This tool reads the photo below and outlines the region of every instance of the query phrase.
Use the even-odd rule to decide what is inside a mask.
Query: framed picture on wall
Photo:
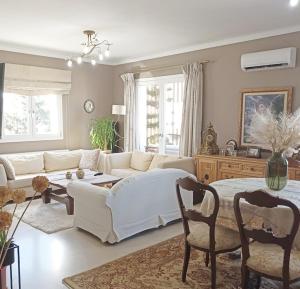
[[[283,112],[291,112],[292,100],[292,87],[287,87],[283,88],[272,88],[250,89],[245,89],[241,91],[241,105],[240,128],[240,134],[239,138],[240,146],[251,146],[260,147],[265,144],[254,143],[251,139],[249,132],[252,121],[253,116],[256,111],[262,112],[265,110],[270,108],[275,114],[279,114]]]

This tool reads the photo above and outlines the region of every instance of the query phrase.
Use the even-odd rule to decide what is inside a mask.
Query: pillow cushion
[[[81,151],[65,151],[63,152],[45,152],[44,155],[45,169],[47,172],[54,171],[64,170],[74,168],[78,168],[82,153]]]
[[[156,168],[158,168],[158,165],[161,163],[165,162],[174,161],[178,159],[180,157],[175,156],[165,155],[155,154],[153,158],[150,165],[149,170]]]
[[[99,148],[94,150],[82,150],[82,155],[80,160],[79,167],[80,169],[84,169],[97,170],[97,166],[100,152]]]
[[[19,154],[6,156],[11,163],[14,168],[15,172],[16,175],[20,175],[44,172],[44,164],[43,153],[39,153],[35,154]]]
[[[0,156],[0,164],[2,164],[5,170],[6,174],[8,180],[15,180],[15,172],[14,168],[12,164],[6,157]]]
[[[153,154],[144,152],[136,151],[132,152],[130,167],[136,170],[143,171],[144,171],[148,170],[151,162],[153,158]]]

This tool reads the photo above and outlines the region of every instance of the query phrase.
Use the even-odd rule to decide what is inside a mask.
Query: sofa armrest
[[[195,162],[193,158],[188,157],[186,158],[180,159],[173,161],[164,162],[159,164],[158,167],[159,168],[163,169],[170,168],[174,168],[183,170],[190,173],[194,175],[196,175],[196,173]]]
[[[132,153],[130,152],[124,152],[120,153],[116,153],[108,154],[106,157],[106,173],[110,173],[112,169],[126,169],[130,168],[130,165]]]
[[[68,184],[67,189],[68,194],[74,198],[75,199],[75,204],[77,203],[76,202],[80,202],[88,200],[91,203],[95,202],[100,207],[106,207],[106,199],[109,194],[110,194],[110,190],[104,187],[101,187],[93,185],[88,183],[80,182],[73,182]]]
[[[7,176],[3,165],[1,163],[0,165],[0,186],[7,186]]]

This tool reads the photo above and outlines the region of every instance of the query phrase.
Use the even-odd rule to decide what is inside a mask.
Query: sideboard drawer
[[[202,182],[206,184],[208,184],[217,180],[217,162],[208,160],[202,161],[197,160],[197,179]]]
[[[219,164],[219,169],[223,171],[224,170],[228,171],[228,170],[232,171],[230,170],[240,171],[241,169],[241,164],[240,164],[236,162],[230,162],[224,161],[220,161]]]
[[[265,166],[259,166],[252,164],[243,164],[242,167],[242,171],[248,174],[253,174],[257,177],[264,177],[265,175]]]
[[[248,176],[244,175],[231,172],[221,172],[219,175],[219,179],[227,179],[240,178],[244,178]]]

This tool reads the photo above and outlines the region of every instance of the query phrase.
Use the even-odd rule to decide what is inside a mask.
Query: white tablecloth
[[[291,201],[300,209],[300,181],[288,181],[288,184],[282,191],[278,192],[270,191],[267,187],[263,178],[245,178],[243,179],[230,179],[217,181],[209,184],[217,190],[220,200],[220,206],[217,223],[224,225],[233,229],[237,230],[236,222],[233,205],[233,200],[236,193],[247,191],[252,191],[260,189],[268,192],[275,196],[287,199]],[[290,230],[293,219],[291,210],[285,207],[280,207],[272,209],[255,207],[244,202],[241,206],[243,215],[245,222],[251,224],[251,226],[259,226],[263,223],[272,228],[274,233],[279,236],[285,236]],[[207,192],[200,208],[201,212],[206,215],[209,215],[212,211],[214,207],[214,200],[211,193]],[[294,244],[295,248],[300,250],[300,229]]]

